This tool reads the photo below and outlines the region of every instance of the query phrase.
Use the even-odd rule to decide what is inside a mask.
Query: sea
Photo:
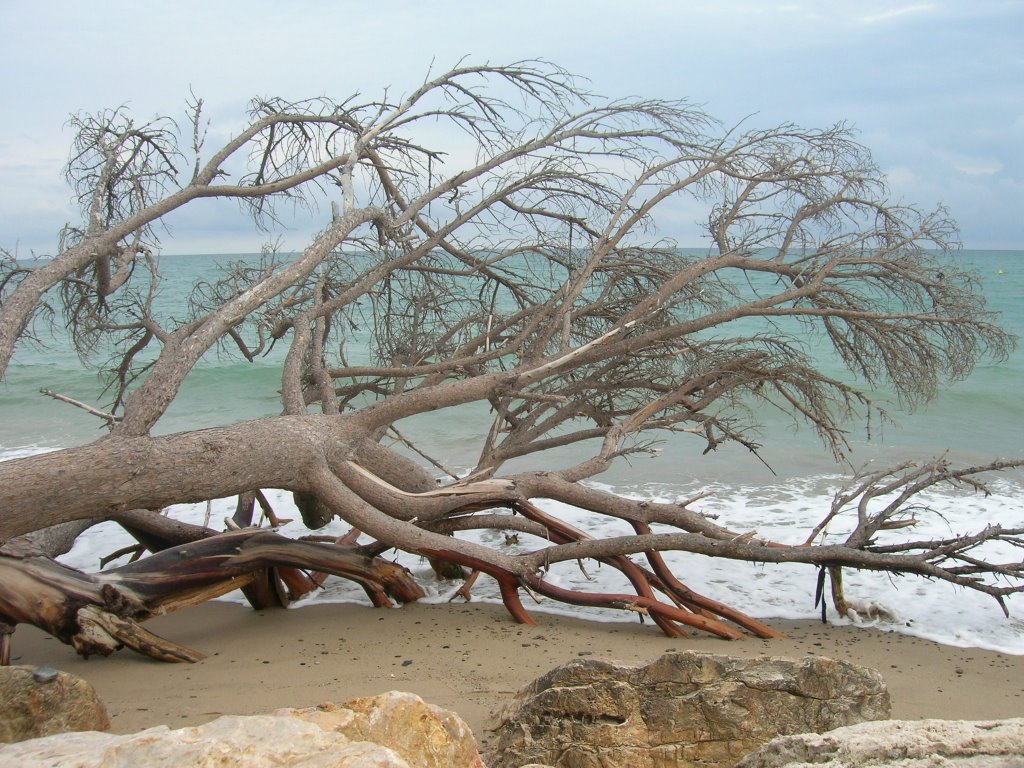
[[[1024,342],[1004,361],[984,360],[966,380],[951,383],[931,402],[907,413],[883,390],[874,396],[889,408],[892,422],[856,420],[848,425],[849,454],[838,462],[809,428],[799,429],[773,411],[756,414],[763,425],[760,458],[734,444],[703,456],[703,444],[682,434],[663,438],[656,456],[625,460],[592,481],[595,486],[634,498],[673,502],[708,494],[693,506],[729,528],[785,542],[800,543],[829,510],[833,496],[858,470],[877,469],[907,460],[923,462],[944,454],[954,465],[977,465],[999,458],[1024,458]],[[20,346],[0,387],[0,461],[88,443],[104,433],[99,419],[40,394],[46,388],[101,408],[108,402],[101,379],[76,356],[57,323],[51,327],[44,318],[35,324],[37,341]],[[846,596],[884,608],[879,617],[858,619],[856,624],[923,637],[952,645],[1024,654],[1024,595],[1010,596],[1008,619],[992,597],[940,581],[845,569]],[[153,431],[162,434],[279,414],[279,355],[252,362],[211,351],[188,379],[175,403]],[[770,565],[725,561],[684,553],[669,553],[667,559],[681,580],[695,590],[760,618],[820,619],[815,605],[816,569],[809,565]],[[1024,472],[1006,472],[988,477],[989,494],[949,487],[932,489],[918,499],[926,508],[915,527],[885,534],[892,539],[909,536],[921,539],[973,533],[992,523],[1024,528]],[[489,423],[486,407],[436,412],[400,425],[404,434],[428,450],[455,473],[468,470]],[[1024,251],[964,250],[955,259],[978,276],[983,296],[1005,329],[1024,339]],[[249,254],[162,256],[158,312],[181,316],[186,296],[196,282],[216,277],[220,264],[257,258]],[[100,559],[131,541],[114,524],[103,524],[88,531],[62,561],[85,571],[98,571]],[[555,566],[547,576],[558,585],[600,592],[629,591],[617,570],[593,564]],[[429,592],[427,602],[446,603],[461,584],[437,580],[428,565],[416,556],[392,551],[386,555],[410,568]],[[622,523],[547,500],[542,505],[595,536],[631,533]],[[205,504],[171,506],[168,515],[220,528],[233,510],[233,499],[218,499]],[[322,589],[293,604],[293,608],[328,602],[368,603],[362,590],[332,576]],[[597,621],[637,621],[633,614],[541,601],[529,610],[573,615]],[[279,529],[287,536],[306,534],[286,492],[266,490],[280,518],[296,518]],[[527,551],[544,544],[521,535],[518,543],[506,544],[501,531],[474,534],[478,540],[511,551]],[[500,602],[496,585],[483,576],[473,591],[474,600]],[[579,459],[578,448],[544,459],[545,468]],[[840,518],[830,526],[827,541],[840,542],[850,526]],[[1021,560],[1021,550],[1005,547],[987,552],[990,557]],[[344,534],[348,526],[337,520],[320,533]],[[244,603],[239,592],[221,599]],[[826,620],[848,625],[831,611]]]

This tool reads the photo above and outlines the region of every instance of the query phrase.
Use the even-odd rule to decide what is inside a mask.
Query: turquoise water
[[[663,441],[659,457],[622,462],[596,480],[617,492],[647,498],[674,500],[714,491],[700,508],[736,530],[756,530],[780,541],[802,541],[810,527],[827,512],[833,492],[854,467],[913,459],[924,460],[946,451],[958,463],[973,464],[999,457],[1024,457],[1024,348],[1018,348],[1006,362],[984,362],[969,378],[944,390],[936,400],[912,414],[897,414],[897,423],[873,427],[870,441],[863,422],[849,424],[852,452],[847,463],[837,463],[809,429],[793,431],[789,422],[770,412],[758,414],[764,424],[762,457],[771,469],[738,446],[727,446],[702,457],[703,443],[680,436]],[[102,408],[105,401],[100,380],[80,363],[65,341],[39,328],[46,345],[22,345],[0,387],[0,459],[89,442],[103,433],[98,419],[38,394],[45,387]],[[944,585],[872,574],[848,575],[848,593],[860,591],[882,602],[902,618],[888,628],[962,645],[976,645],[1024,654],[1024,598],[1010,598],[1014,618],[1005,621],[992,599]],[[229,423],[280,413],[278,365],[285,350],[251,364],[240,358],[210,353],[188,380],[179,397],[155,431],[163,433]],[[692,586],[713,598],[742,605],[760,616],[813,617],[814,572],[810,567],[768,569],[674,554],[670,560]],[[940,490],[925,499],[940,514],[914,533],[924,536],[976,530],[989,521],[1024,527],[1024,477],[1019,473],[997,477],[990,497]],[[437,412],[402,423],[402,430],[455,470],[469,468],[489,423],[486,407],[472,406],[458,413]],[[988,306],[1001,314],[1002,327],[1024,338],[1024,251],[965,251],[961,261],[978,274]],[[216,261],[239,257],[165,256],[161,262],[160,312],[181,316],[185,294],[196,280],[214,277]],[[98,527],[69,555],[68,564],[93,569],[99,556],[117,548],[116,534]],[[560,507],[558,513],[597,536],[622,533],[612,521]],[[551,577],[578,588],[619,590],[607,568],[597,571],[597,582],[581,581],[578,573],[569,568]],[[331,583],[316,600],[360,600],[343,582]],[[544,468],[580,459],[578,446],[559,456],[543,458]],[[202,522],[206,509],[179,508],[175,515]],[[230,499],[213,502],[213,520],[231,509]],[[622,615],[572,609],[600,620],[618,620]],[[474,591],[482,599],[497,599],[497,591],[484,584]],[[431,576],[414,557],[406,562],[428,582]],[[285,494],[274,494],[278,508],[289,504]],[[345,525],[331,524],[343,534]]]
[[[1020,398],[1024,375],[1024,348],[1018,348],[1007,362],[982,364],[967,380],[950,386],[933,402],[911,414],[900,414],[892,403],[896,424],[873,424],[869,441],[865,422],[849,424],[853,466],[880,456],[916,456],[948,450],[968,462],[996,456],[1024,455],[1024,399]],[[100,426],[95,418],[69,406],[60,405],[38,393],[46,387],[102,408],[106,401],[99,376],[83,367],[66,342],[39,326],[46,345],[21,345],[0,388],[0,451],[63,447],[95,439]],[[252,365],[239,357],[211,352],[187,380],[180,397],[155,430],[162,433],[235,422],[280,412],[278,366],[285,352],[283,347]],[[611,479],[663,481],[684,463],[687,474],[718,478],[740,473],[771,474],[743,449],[725,447],[701,459],[699,441],[680,437],[664,442],[662,460],[638,461],[613,471]],[[964,265],[978,273],[989,307],[1000,313],[1003,328],[1024,337],[1024,251],[965,251],[961,257]],[[802,475],[838,467],[809,429],[793,432],[788,421],[769,411],[758,414],[765,427],[762,436],[764,458],[779,475]],[[486,427],[486,409],[472,407],[468,418],[454,420],[445,412],[417,419],[406,427],[440,449],[446,461],[461,465],[472,462],[472,451],[466,448]],[[217,264],[240,256],[199,256],[165,256],[160,263],[163,276],[157,309],[168,315],[182,315],[185,294],[197,280],[214,278]]]

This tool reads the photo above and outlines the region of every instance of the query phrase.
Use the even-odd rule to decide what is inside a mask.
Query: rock
[[[363,740],[385,745],[415,765],[424,768],[484,768],[473,734],[461,718],[453,712],[428,704],[412,693],[390,692],[377,696],[351,700],[340,706],[326,704],[316,708],[279,710],[276,714],[295,717],[317,724],[322,729],[342,733],[352,740]]]
[[[566,768],[652,768],[656,766],[733,766],[737,760],[779,735],[825,731],[859,722],[889,717],[889,696],[881,676],[876,671],[820,657],[791,660],[765,657],[746,659],[686,652],[667,654],[643,667],[620,666],[596,660],[575,660],[557,668],[522,689],[500,717],[497,745],[488,762],[494,768],[515,768],[531,762]]]
[[[289,768],[483,768],[470,730],[456,715],[426,704],[413,694],[391,693],[342,705],[326,704],[312,709],[280,711],[272,715],[222,717],[200,726],[173,730],[163,726],[124,736],[92,732],[63,734],[0,747],[0,764],[31,768],[58,765],[79,768],[102,768],[113,765],[137,765],[149,768],[221,768],[228,765],[244,768]]]
[[[72,731],[106,730],[111,726],[108,713],[91,685],[81,678],[48,668],[17,665],[0,668],[0,742],[9,743]]]
[[[149,768],[222,768],[229,765],[250,768],[269,766],[301,766],[307,768],[360,768],[367,766],[386,768],[410,768],[409,764],[388,748],[366,742],[352,742],[341,734],[325,732],[314,724],[291,718],[265,715],[261,716],[225,716],[200,726],[175,730],[162,726],[123,736],[93,732],[66,734],[27,741],[0,749],[0,764],[31,768],[42,768],[57,765],[78,768],[105,768],[109,766],[145,766]]]
[[[806,734],[778,737],[739,762],[737,768],[846,768],[852,766],[870,766],[874,768],[990,768],[1015,768],[1024,765],[1024,718],[989,721],[961,721],[939,720],[870,722],[840,728],[825,734]]]

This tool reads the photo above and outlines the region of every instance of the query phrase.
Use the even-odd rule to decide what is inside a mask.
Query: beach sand
[[[799,657],[812,654],[845,660],[879,670],[889,684],[894,718],[992,719],[1024,716],[1024,657],[945,646],[922,639],[867,628],[825,625],[817,622],[773,621],[772,625],[788,634],[785,639],[726,641],[699,635],[678,639],[665,638],[652,623],[600,623],[538,613],[539,626],[516,625],[500,606],[485,604],[409,605],[395,610],[335,604],[256,612],[234,603],[212,602],[146,623],[153,632],[208,654],[198,664],[164,664],[123,649],[109,658],[81,659],[68,647],[31,626],[20,626],[13,637],[12,664],[50,665],[89,680],[108,707],[115,732],[129,732],[160,724],[176,727],[199,724],[224,714],[266,713],[280,707],[303,707],[395,690],[410,691],[435,704],[458,712],[472,728],[483,747],[492,741],[493,716],[516,690],[553,667],[578,657],[642,664],[670,650],[692,650],[725,655]]]

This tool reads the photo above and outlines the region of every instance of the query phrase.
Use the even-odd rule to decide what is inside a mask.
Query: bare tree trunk
[[[668,548],[745,561],[812,564],[832,571],[836,602],[844,606],[841,567],[919,574],[984,592],[998,600],[1024,589],[1024,562],[993,562],[977,552],[990,541],[1020,549],[1024,530],[996,524],[950,539],[879,544],[877,533],[913,525],[915,494],[939,482],[984,490],[973,474],[1022,466],[1013,460],[954,471],[941,461],[858,477],[798,548],[719,525],[684,502],[674,505],[625,499],[581,484],[625,457],[652,451],[651,437],[670,432],[700,441],[708,452],[729,441],[755,452],[758,408],[778,409],[813,429],[837,458],[846,457],[848,420],[873,411],[872,393],[887,383],[910,406],[932,398],[941,384],[965,377],[981,359],[1003,360],[1015,343],[985,307],[973,277],[943,259],[958,249],[955,225],[944,210],[924,211],[890,203],[883,173],[843,125],[810,131],[793,125],[721,132],[715,120],[684,102],[647,99],[596,104],[569,73],[543,61],[461,67],[420,82],[401,99],[254,100],[246,127],[208,153],[200,100],[191,103],[192,176],[181,175],[179,128],[166,117],[141,125],[122,110],[78,116],[67,176],[82,207],[83,222],[65,230],[60,254],[31,268],[0,249],[0,378],[33,315],[52,295],[81,355],[117,349],[115,358],[97,365],[112,383],[109,409],[86,408],[106,421],[111,434],[89,445],[0,463],[0,623],[31,621],[89,653],[105,653],[122,643],[163,659],[194,659],[194,653],[146,634],[137,622],[242,585],[254,605],[280,605],[317,586],[317,569],[358,579],[377,606],[420,594],[406,575],[345,545],[315,545],[250,530],[226,534],[174,524],[143,511],[239,495],[233,526],[250,524],[261,488],[289,490],[308,529],[340,517],[376,543],[493,576],[514,619],[533,623],[519,598],[522,590],[577,604],[613,606],[648,616],[669,636],[697,628],[725,637],[775,634],[743,611],[705,598],[671,573],[659,553]],[[187,317],[161,317],[154,301],[161,277],[155,224],[166,214],[209,197],[241,199],[259,224],[274,220],[274,203],[324,202],[338,189],[343,198],[325,228],[300,254],[263,253],[257,265],[234,264],[187,296]],[[160,437],[149,436],[205,353],[226,344],[252,361],[278,344],[290,346],[281,369],[281,417]],[[464,477],[398,430],[398,421],[471,404],[489,407],[490,424]],[[70,534],[96,519],[117,519],[156,555],[99,575],[85,576],[38,555],[67,549]],[[707,205],[707,253],[695,255],[637,239],[664,203],[680,197]],[[557,588],[542,575],[551,562],[593,558],[624,573],[635,594],[591,594]],[[624,521],[636,534],[598,540],[544,512],[536,501],[547,498]],[[503,528],[538,537],[537,549],[517,554],[456,537],[461,530]],[[807,350],[809,333],[827,344],[854,377],[835,377]],[[839,515],[853,522],[849,539],[824,546],[817,537]],[[575,464],[552,472],[545,456],[565,447],[584,451]],[[502,478],[502,466],[530,458],[538,470]],[[426,123],[435,146],[422,146],[414,131]],[[356,366],[345,348],[356,336],[362,346]],[[434,173],[450,156],[475,160]],[[442,125],[457,129],[457,144],[444,145]],[[388,434],[402,436],[400,450],[381,445]],[[761,326],[736,337],[736,320]],[[431,467],[451,477],[439,484]]]
[[[344,454],[359,436],[346,433],[344,419],[300,415],[161,437],[110,437],[86,446],[0,463],[0,507],[6,511],[0,523],[0,541],[64,521],[105,517],[134,508],[158,509],[172,503],[195,502],[239,494],[261,486],[305,491],[310,468],[324,464],[327,448]]]

